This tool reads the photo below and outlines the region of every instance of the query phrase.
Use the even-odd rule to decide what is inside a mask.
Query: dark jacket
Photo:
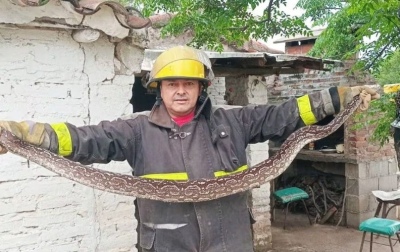
[[[104,121],[97,125],[78,127],[67,123],[72,140],[72,154],[67,158],[87,164],[96,162],[106,163],[112,160],[122,161],[127,160],[132,167],[134,175],[159,174],[182,172],[188,173],[188,179],[213,178],[215,171],[232,171],[247,164],[246,151],[247,144],[262,142],[269,139],[282,140],[298,128],[305,125],[299,110],[299,99],[291,99],[278,106],[266,105],[238,107],[228,109],[212,107],[209,99],[199,105],[193,121],[180,127],[172,121],[163,104],[154,107],[152,111],[131,114],[131,116],[113,121]],[[162,252],[179,252],[196,251],[219,252],[243,252],[253,251],[252,235],[247,193],[241,193],[219,199],[200,203],[167,203],[143,199],[138,199],[138,207],[140,218],[140,246],[146,250]],[[312,114],[317,121],[338,111],[339,103],[336,88],[319,92],[308,95],[310,112],[303,108],[303,113]]]

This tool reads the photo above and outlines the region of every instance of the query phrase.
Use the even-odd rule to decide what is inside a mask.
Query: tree
[[[385,61],[380,65],[378,73],[376,77],[377,81],[381,84],[385,84],[400,83],[400,50],[396,50],[390,58]]]
[[[397,93],[389,93],[385,94],[378,100],[372,104],[371,108],[366,115],[368,117],[373,118],[373,115],[380,115],[377,119],[367,121],[368,123],[377,126],[372,135],[371,140],[378,142],[382,145],[388,142],[390,137],[394,135],[395,145],[398,161],[400,161],[400,129],[392,129],[391,124],[400,114],[399,101],[400,93],[398,90]],[[400,50],[396,50],[392,55],[381,63],[377,71],[376,78],[379,84],[383,85],[388,84],[400,83]]]
[[[270,0],[264,9],[262,16],[257,16],[252,13],[255,8],[264,2],[263,0],[177,0],[173,1],[169,0],[135,0],[133,7],[140,9],[144,16],[149,16],[156,13],[163,12],[172,13],[176,16],[162,29],[163,35],[176,35],[188,30],[192,30],[194,37],[191,45],[198,47],[206,47],[220,51],[223,49],[222,45],[222,41],[239,45],[242,44],[250,38],[267,40],[275,35],[288,36],[299,34],[308,35],[311,31],[300,17],[293,17],[281,10],[281,6],[286,5],[286,0]],[[126,0],[119,0],[132,5],[134,1]]]
[[[299,0],[297,6],[306,10],[303,19],[311,19],[314,25],[327,25],[326,30],[321,35],[311,53],[314,56],[323,56],[341,60],[360,55],[356,66],[374,73],[379,70],[379,66],[386,58],[390,58],[394,50],[400,46],[400,38],[398,35],[400,31],[400,2],[397,0],[356,0],[341,1],[335,0]]]

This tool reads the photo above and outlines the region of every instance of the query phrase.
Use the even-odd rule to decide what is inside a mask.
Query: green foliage
[[[366,113],[360,114],[356,117],[361,121],[356,124],[356,128],[362,128],[366,125],[373,125],[376,127],[370,139],[371,140],[377,142],[381,145],[386,144],[392,135],[391,124],[396,118],[396,106],[394,99],[397,93],[391,93],[389,94],[383,94],[381,98],[375,101],[371,104],[370,109]],[[400,83],[400,50],[398,50],[380,64],[376,79],[380,85]]]
[[[379,66],[378,74],[376,76],[377,81],[382,85],[387,84],[400,83],[400,50],[397,50],[386,60]]]
[[[367,113],[359,116],[360,119],[364,119],[366,124],[373,125],[376,127],[372,135],[370,140],[378,142],[382,145],[385,143],[387,143],[392,134],[391,129],[391,123],[395,120],[396,116],[396,106],[394,100],[396,93],[391,93],[389,94],[383,94],[381,99],[377,100],[372,103],[370,108]],[[391,84],[396,83],[400,83],[400,51],[398,50],[380,64],[378,72],[376,79],[380,85]],[[366,118],[371,118],[373,119],[366,120]],[[363,124],[357,124],[358,127]]]
[[[385,58],[390,55],[394,48],[398,48],[400,44],[400,21],[399,17],[400,11],[400,2],[397,0],[351,0],[347,1],[327,0],[300,0],[298,6],[306,9],[303,19],[309,18],[314,21],[314,25],[327,25],[327,29],[318,39],[314,49],[311,53],[314,56],[328,57],[336,59],[346,59],[354,57],[354,55],[360,55],[361,57],[357,65],[367,70],[375,71]]]
[[[310,18],[314,25],[324,25],[329,22],[330,22],[337,12],[341,10],[344,6],[343,1],[335,0],[298,0],[297,6],[305,10],[303,17],[306,18]]]
[[[356,39],[352,25],[354,22],[355,17],[346,15],[348,14],[344,10],[346,6],[344,2],[336,0],[300,0],[297,4],[298,7],[305,9],[305,12],[302,18],[311,20],[314,26],[320,25],[325,26],[329,24],[328,26],[318,38],[315,45],[308,53],[310,56],[340,60],[346,59],[348,53],[353,51],[356,45]]]
[[[309,52],[309,56],[340,60],[344,60],[354,56],[357,43],[357,38],[354,33],[354,30],[348,25],[354,22],[352,21],[357,18],[353,16],[347,16],[339,13],[330,19],[329,27],[324,31],[318,39],[316,44]]]
[[[194,38],[191,44],[197,47],[206,47],[220,51],[223,49],[222,42],[230,43],[240,45],[251,38],[267,40],[275,35],[288,36],[299,34],[309,35],[310,31],[301,18],[297,17],[293,17],[283,12],[280,8],[282,5],[286,5],[286,0],[278,0],[270,1],[270,5],[266,7],[261,16],[256,16],[251,12],[264,1],[260,0],[231,0],[227,1],[213,0],[136,0],[135,7],[140,8],[144,16],[148,16],[163,12],[172,13],[176,15],[162,30],[163,36],[178,35],[185,31],[190,30],[194,33]],[[128,0],[120,0],[121,2],[132,5],[132,2]]]
[[[383,94],[379,100],[375,100],[371,103],[370,107],[366,112],[362,113],[356,115],[355,119],[358,121],[355,125],[355,129],[360,129],[364,128],[369,125],[374,125],[375,128],[369,140],[374,142],[378,142],[381,146],[388,142],[391,136],[391,124],[396,117],[396,108],[395,104],[393,100],[396,93],[391,93],[389,94]]]

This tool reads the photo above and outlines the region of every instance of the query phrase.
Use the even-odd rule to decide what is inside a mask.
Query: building
[[[285,43],[285,53],[287,54],[300,55],[306,55],[311,48],[312,48],[315,43],[318,36],[322,33],[324,29],[316,29],[312,31],[312,35],[310,36],[297,35],[292,37],[286,38],[281,38],[274,41],[275,44],[281,43]]]

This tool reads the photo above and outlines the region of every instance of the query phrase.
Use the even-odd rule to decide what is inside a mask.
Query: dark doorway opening
[[[142,78],[140,77],[135,77],[135,81],[133,86],[132,89],[132,97],[130,100],[131,105],[132,104],[133,108],[133,112],[140,112],[144,111],[151,110],[156,100],[156,95],[157,94],[148,92],[148,91],[142,84]]]

